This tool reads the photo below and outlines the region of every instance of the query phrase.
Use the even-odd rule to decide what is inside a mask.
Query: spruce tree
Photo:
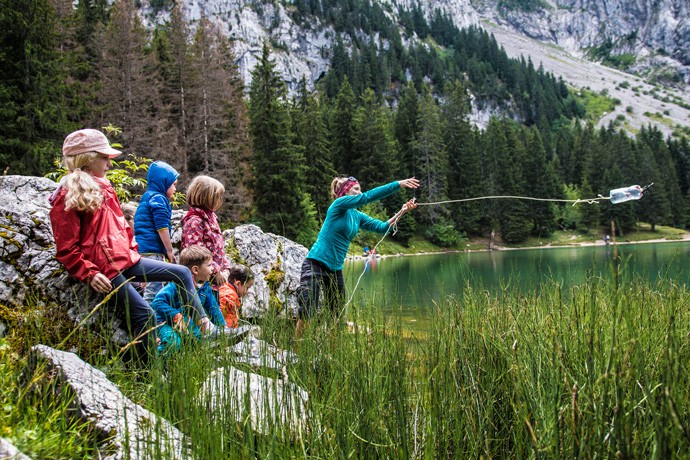
[[[187,168],[191,174],[202,172],[222,180],[225,185],[224,207],[220,211],[222,216],[236,221],[249,206],[246,179],[249,167],[248,162],[251,154],[248,127],[248,118],[243,99],[243,87],[229,41],[216,27],[212,22],[203,17],[199,22],[190,48],[189,71],[191,78],[187,108],[189,112]]]
[[[408,175],[412,176],[416,175],[416,166],[415,157],[412,145],[416,138],[418,130],[418,112],[419,98],[416,90],[412,82],[408,82],[403,89],[397,109],[395,113],[394,124],[394,133],[399,146],[402,165]]]
[[[249,109],[250,129],[254,151],[254,203],[257,219],[265,231],[277,233],[298,241],[303,244],[310,244],[316,237],[317,226],[314,207],[305,190],[304,163],[303,151],[293,143],[289,114],[285,102],[286,90],[285,85],[276,71],[274,62],[270,57],[268,45],[264,43],[260,59],[252,74]]]
[[[485,149],[494,155],[496,167],[495,171],[496,195],[521,195],[525,192],[524,171],[524,164],[525,150],[516,133],[516,129],[511,122],[492,119],[489,123],[485,135]],[[523,242],[529,235],[532,225],[527,205],[523,200],[503,199],[495,203],[495,215],[502,238],[507,242],[513,244]]]
[[[525,165],[525,173],[527,185],[526,193],[531,197],[547,199],[555,199],[562,198],[555,172],[551,163],[547,162],[546,154],[539,131],[534,127],[531,129],[523,128],[526,147],[528,154]],[[533,224],[532,233],[536,236],[549,236],[555,228],[555,203],[535,201],[530,205],[529,209]]]
[[[167,114],[161,102],[159,91],[161,86],[160,79],[152,55],[147,52],[147,35],[132,1],[128,0],[116,0],[112,7],[109,23],[99,39],[99,48],[102,54],[102,58],[99,64],[99,75],[102,87],[98,97],[102,107],[97,122],[102,126],[110,123],[123,129],[123,143],[141,155],[154,158],[170,144],[158,136]]]
[[[445,129],[440,110],[428,86],[424,84],[419,104],[417,124],[419,128],[416,139],[412,144],[418,177],[420,181],[421,195],[426,202],[448,201],[448,178],[449,170],[448,155],[443,136]],[[448,208],[444,206],[426,206],[418,213],[420,220],[430,225],[437,224],[440,220],[448,218]]]
[[[477,129],[473,129],[469,121],[469,116],[471,108],[468,95],[461,82],[457,81],[448,85],[446,100],[443,109],[446,126],[444,138],[449,158],[449,199],[462,199],[478,197],[490,190],[487,183],[490,176],[482,171],[482,150],[480,144],[481,136]],[[469,234],[480,234],[482,229],[482,223],[487,224],[487,214],[481,201],[473,201],[453,205],[449,208],[458,228]]]
[[[581,203],[576,205],[580,215],[579,224],[579,230],[589,231],[597,229],[600,223],[602,203],[595,202],[593,203]],[[596,195],[589,184],[589,182],[585,179],[579,190],[579,194],[578,199],[590,199],[595,197]]]
[[[349,78],[345,78],[336,97],[334,106],[331,113],[331,125],[332,145],[334,162],[334,166],[338,174],[351,174],[354,137],[353,118],[356,102],[356,98],[348,79]]]
[[[321,103],[316,94],[308,92],[305,79],[303,78],[296,98],[293,104],[292,112],[293,128],[295,135],[295,144],[304,149],[305,163],[306,190],[315,206],[318,219],[322,222],[325,218],[326,211],[331,202],[329,190],[331,181],[336,174],[333,165],[332,153],[326,123],[326,116]]]
[[[190,144],[190,114],[189,99],[194,85],[199,76],[194,73],[191,63],[191,54],[190,45],[191,39],[189,27],[180,5],[175,5],[171,12],[169,21],[162,27],[157,28],[154,32],[153,49],[162,83],[160,92],[162,103],[169,108],[169,115],[162,129],[166,136],[170,136],[174,140],[166,151],[162,152],[162,158],[179,168],[180,172],[185,179],[188,175]]]
[[[398,169],[398,162],[396,154],[396,148],[389,113],[377,100],[373,91],[369,89],[362,94],[361,105],[355,112],[353,118],[353,124],[354,138],[351,162],[351,170],[365,188],[381,185],[393,179]]]
[[[48,0],[0,0],[0,102],[0,168],[4,173],[42,175],[52,168],[65,135],[76,126],[67,120],[64,80],[67,75],[56,51],[58,41],[55,32],[55,13]]]

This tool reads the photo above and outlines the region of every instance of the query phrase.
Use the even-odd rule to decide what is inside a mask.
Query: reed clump
[[[309,391],[308,430],[295,434],[280,420],[272,421],[272,431],[259,435],[230,413],[211,414],[199,408],[196,396],[199,381],[220,362],[209,349],[208,357],[180,358],[165,388],[154,387],[147,397],[149,404],[179,424],[201,456],[303,458],[357,458],[578,457],[669,458],[689,452],[690,383],[688,379],[690,318],[687,289],[667,281],[653,285],[636,279],[616,291],[606,281],[595,278],[564,293],[558,284],[543,285],[533,292],[513,292],[507,288],[495,295],[468,287],[459,300],[451,298],[433,308],[430,332],[419,338],[397,320],[387,319],[375,305],[349,306],[346,318],[359,326],[349,330],[326,314],[312,321],[301,340],[292,340],[292,323],[269,317],[262,325],[263,339],[295,352],[300,360],[280,372],[264,372],[269,376],[290,381]],[[219,358],[223,365],[234,365],[231,357]]]
[[[351,304],[344,315],[357,326],[349,329],[326,313],[312,320],[300,340],[293,339],[294,323],[272,316],[261,321],[263,341],[294,352],[299,359],[278,369],[253,369],[223,351],[225,346],[186,344],[180,353],[166,361],[158,360],[144,377],[125,366],[110,368],[109,374],[132,399],[171,421],[189,437],[196,458],[524,458],[612,458],[685,457],[690,450],[690,347],[690,297],[686,288],[667,281],[651,284],[640,279],[628,280],[616,290],[611,282],[595,277],[566,291],[554,281],[527,293],[506,288],[495,294],[468,286],[462,296],[434,305],[428,329],[422,337],[397,320],[384,316],[383,309],[373,304]],[[298,385],[309,393],[304,427],[295,431],[286,420],[277,416],[261,434],[252,429],[247,399],[210,410],[198,393],[209,373],[228,365]]]

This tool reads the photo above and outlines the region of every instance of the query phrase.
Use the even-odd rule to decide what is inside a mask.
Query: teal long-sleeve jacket
[[[388,223],[371,217],[356,209],[362,206],[380,200],[400,190],[399,182],[395,181],[368,191],[359,195],[345,196],[335,199],[327,211],[326,218],[317,239],[306,257],[319,261],[332,271],[342,270],[345,259],[351,242],[357,234],[360,228],[378,233],[385,233],[389,227]]]

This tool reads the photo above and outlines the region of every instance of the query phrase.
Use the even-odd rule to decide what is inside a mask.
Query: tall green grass
[[[311,320],[302,338],[293,339],[294,323],[271,316],[261,321],[263,340],[295,352],[300,360],[280,370],[262,370],[263,375],[296,383],[309,392],[307,429],[294,435],[278,417],[265,434],[254,433],[248,420],[247,401],[239,401],[211,412],[198,396],[203,381],[216,367],[232,365],[256,372],[222,351],[224,347],[188,346],[165,363],[157,361],[146,375],[128,366],[111,366],[109,375],[133,399],[171,421],[190,437],[195,458],[476,458],[480,457],[537,458],[657,458],[684,457],[690,453],[690,348],[690,312],[688,291],[671,280],[651,285],[640,279],[629,280],[616,291],[609,281],[595,278],[566,292],[555,282],[532,292],[516,292],[507,288],[497,294],[467,287],[460,300],[451,299],[434,307],[429,334],[420,337],[397,321],[385,317],[375,305],[351,305],[345,315],[359,326],[352,333],[325,314]],[[154,450],[151,458],[165,458]]]
[[[152,388],[146,397],[149,405],[175,422],[190,436],[199,457],[351,458],[602,457],[667,457],[687,455],[690,450],[688,434],[690,391],[688,379],[690,318],[687,290],[670,282],[651,285],[635,279],[617,292],[602,280],[593,278],[586,284],[562,293],[557,283],[528,294],[505,290],[496,296],[468,288],[460,301],[451,299],[435,307],[430,335],[418,339],[398,322],[383,317],[374,306],[353,307],[346,313],[359,327],[352,334],[326,317],[314,319],[302,339],[292,342],[292,324],[270,317],[262,324],[264,339],[297,352],[299,363],[286,367],[287,378],[310,392],[309,430],[293,436],[277,419],[269,434],[256,435],[229,410],[210,415],[196,399],[199,384],[220,359],[209,349],[204,357],[191,349],[178,356],[165,387]],[[281,372],[268,371],[269,376],[284,378]],[[232,366],[231,356],[220,360]]]

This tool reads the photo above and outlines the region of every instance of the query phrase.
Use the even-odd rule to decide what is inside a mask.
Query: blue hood
[[[161,161],[154,161],[149,167],[147,175],[147,187],[148,189],[165,195],[168,189],[178,178],[179,174],[173,167],[166,163]]]

